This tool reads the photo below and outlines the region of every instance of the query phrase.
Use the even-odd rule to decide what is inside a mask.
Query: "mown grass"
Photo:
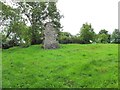
[[[16,47],[4,50],[3,49],[2,56],[2,67],[3,65],[2,72],[2,78],[3,88],[54,88],[117,88],[118,86],[118,45],[116,44],[87,44],[83,45],[77,44],[68,44],[66,45],[61,45],[61,49],[51,50],[47,50],[41,49],[40,45],[34,45],[27,48],[22,48]]]

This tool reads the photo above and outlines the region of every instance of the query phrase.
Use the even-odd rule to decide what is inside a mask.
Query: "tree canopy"
[[[42,43],[42,42],[44,38],[43,32],[45,29],[45,23],[49,20],[51,20],[53,23],[53,25],[57,32],[60,32],[61,27],[60,20],[61,16],[59,12],[59,11],[56,6],[56,2],[17,2],[15,3],[16,7],[12,7],[8,5],[4,2],[0,2],[0,3],[2,6],[2,11],[1,9],[2,15],[2,21],[4,28],[2,30],[1,34],[3,38],[2,37],[3,47],[5,45],[11,46],[15,46],[13,45],[9,45],[7,44],[12,41],[17,45],[23,45],[24,47],[23,43],[24,41],[25,46],[29,46],[31,44],[37,44]],[[30,24],[29,26],[27,25],[28,23]]]
[[[95,33],[93,28],[92,28],[91,24],[85,23],[85,25],[84,23],[82,27],[81,27],[79,35],[80,35],[80,40],[84,43],[90,43],[90,41],[94,42]]]

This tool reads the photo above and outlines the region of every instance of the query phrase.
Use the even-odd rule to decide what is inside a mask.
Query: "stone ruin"
[[[57,35],[57,34],[54,27],[53,28],[53,24],[51,22],[47,22],[45,26],[44,35],[43,48],[46,49],[54,49],[59,48],[59,44],[57,40],[56,41]]]

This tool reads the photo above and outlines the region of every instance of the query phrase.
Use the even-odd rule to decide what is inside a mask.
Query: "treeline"
[[[120,33],[118,29],[115,29],[112,34],[109,34],[107,30],[104,30],[106,29],[101,30],[97,35],[94,31],[91,24],[86,23],[80,28],[80,32],[78,34],[74,35],[72,35],[68,32],[62,32],[62,27],[60,23],[60,19],[63,17],[60,13],[56,6],[56,2],[19,2],[13,3],[15,4],[11,6],[7,4],[5,3],[7,2],[1,2],[0,0],[0,5],[2,6],[2,10],[0,10],[1,14],[2,13],[1,17],[2,24],[0,27],[1,30],[0,35],[1,38],[0,43],[0,47],[5,48],[13,47],[14,46],[27,47],[31,45],[38,44],[42,44],[44,37],[43,30],[44,32],[46,21],[49,20],[52,22],[55,29],[58,34],[58,40],[61,44],[76,43],[82,44],[99,43],[120,43]],[[29,23],[30,25],[28,26],[27,24]]]
[[[103,29],[100,30],[98,34],[95,33],[93,27],[92,29],[92,25],[87,23],[85,23],[81,28],[79,33],[75,35],[72,35],[68,32],[60,32],[59,42],[63,44],[74,43],[84,44],[97,43],[105,43],[103,44],[108,43],[116,43],[116,44],[120,43],[120,31],[117,29],[113,30],[112,34],[109,34],[109,32],[107,30]]]

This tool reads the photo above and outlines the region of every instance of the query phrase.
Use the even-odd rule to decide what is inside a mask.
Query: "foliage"
[[[99,31],[99,34],[106,34],[107,36],[108,32],[108,31],[104,29],[103,29]]]
[[[22,11],[23,15],[24,13],[25,15],[26,16],[28,20],[31,25],[30,27],[31,39],[31,44],[37,44],[43,42],[41,40],[43,39],[40,37],[43,37],[42,32],[43,28],[44,30],[42,22],[43,20],[42,19],[42,15],[43,17],[44,13],[42,13],[45,9],[46,7],[44,2],[19,2],[20,7],[19,5],[19,7]]]
[[[87,24],[83,24],[83,27],[82,25],[79,35],[80,33],[80,39],[84,44],[88,43],[92,43],[90,41],[94,42],[95,33],[93,28],[92,28],[91,24],[85,23]]]
[[[98,42],[101,43],[107,43],[108,37],[106,34],[99,34],[98,37]]]
[[[60,13],[58,9],[57,10],[56,2],[49,2],[48,5],[48,9],[47,7],[48,13],[47,14],[47,18],[52,19],[50,20],[54,23],[54,27],[58,32],[59,33],[61,28],[62,28],[61,24],[60,23],[60,19],[64,16],[60,15]]]
[[[19,15],[19,10],[16,9],[11,7],[8,5],[7,5],[4,3],[0,1],[0,4],[2,8],[2,10],[0,10],[1,14],[0,15],[2,15],[2,19],[1,17],[2,21],[3,24],[5,22],[3,21],[10,19],[8,20],[13,20],[16,16],[18,18],[19,17],[18,13]]]
[[[1,17],[2,24],[0,28],[1,28],[0,36],[2,37],[1,40],[0,45],[1,43],[3,47],[3,48],[7,48],[20,45],[18,46],[26,47],[32,44],[40,44],[42,43],[44,38],[44,31],[46,23],[47,22],[49,21],[53,23],[53,25],[56,30],[58,34],[58,38],[59,42],[64,44],[73,43],[78,43],[82,44],[95,43],[93,42],[100,43],[111,43],[109,42],[115,43],[119,43],[120,41],[120,33],[118,29],[115,29],[111,36],[109,33],[108,35],[108,31],[104,29],[100,30],[100,31],[97,35],[94,31],[91,24],[86,23],[81,27],[80,32],[76,35],[72,35],[68,32],[63,32],[61,31],[62,27],[60,23],[60,19],[64,16],[60,15],[60,11],[57,9],[56,2],[16,2],[14,5],[17,7],[13,7],[9,5],[8,6],[5,2],[1,2],[0,0],[0,5],[2,6],[2,10],[0,10],[1,14],[2,13]],[[28,22],[31,25],[27,26]],[[1,45],[0,46],[1,48]]]
[[[61,27],[60,20],[61,16],[58,10],[57,11],[56,2],[27,2],[25,3],[21,2],[19,3],[21,8],[23,8],[23,12],[27,17],[29,20],[31,24],[31,36],[32,34],[31,38],[32,44],[37,44],[42,42],[43,38],[43,29],[44,31],[46,20],[47,22],[50,18],[51,22],[53,22],[54,25],[53,26],[55,27],[56,31],[58,31],[59,32]]]
[[[59,32],[61,27],[60,20],[61,16],[56,6],[56,2],[18,2],[14,4],[18,7],[15,8],[5,4],[4,2],[0,2],[0,5],[1,3],[3,9],[2,12],[2,19],[5,24],[3,26],[5,25],[5,29],[4,27],[1,34],[3,37],[2,39],[3,43],[3,48],[7,48],[18,45],[18,38],[20,39],[19,41],[19,45],[25,46],[25,47],[30,45],[31,44],[38,44],[42,43],[44,35],[43,36],[44,27],[46,20],[51,19],[54,24],[55,29],[56,27],[57,32]],[[30,27],[27,26],[28,21],[30,23]],[[21,26],[19,30],[19,27],[21,25],[23,26]],[[24,43],[24,39],[25,41],[27,43]],[[28,43],[29,43],[29,45],[25,44]],[[29,31],[29,34],[27,34],[28,32]],[[9,23],[6,23],[7,22]],[[24,24],[21,24],[22,23]],[[29,30],[28,29],[29,27]],[[21,33],[23,34],[20,34]],[[25,34],[27,35],[24,35]],[[10,43],[11,42],[13,43]]]
[[[13,46],[19,45],[23,47],[29,46],[30,44],[30,37],[29,28],[21,22],[17,23],[19,22],[15,22],[13,23],[12,23],[8,29],[9,32],[10,30],[10,33],[8,37],[5,39],[4,37],[6,36],[3,35],[3,41],[2,39],[3,48],[5,48]]]
[[[30,34],[28,34],[29,31],[27,26],[25,24],[24,19],[23,19],[21,14],[19,8],[14,8],[10,6],[5,4],[6,3],[0,2],[2,6],[2,27],[5,27],[3,28],[2,28],[1,32],[2,38],[2,46],[3,48],[7,48],[12,47],[18,45],[27,47],[25,46],[28,46],[28,42],[29,44],[30,46],[29,40],[30,42],[29,38],[30,40]],[[23,43],[24,40],[24,45]]]
[[[58,39],[61,44],[66,44],[73,43],[77,43],[82,44],[83,42],[84,41],[80,40],[79,36],[75,35],[72,35],[68,32],[60,32],[59,35],[59,39]]]
[[[66,32],[60,32],[59,34],[59,38],[58,39],[60,43],[64,44],[71,43],[71,41],[72,35],[70,33]]]
[[[119,29],[115,29],[112,34],[111,41],[111,42],[116,43],[120,43],[120,33]]]
[[[104,29],[100,30],[97,36],[96,42],[101,43],[110,43],[110,34],[108,34],[108,31]]]

